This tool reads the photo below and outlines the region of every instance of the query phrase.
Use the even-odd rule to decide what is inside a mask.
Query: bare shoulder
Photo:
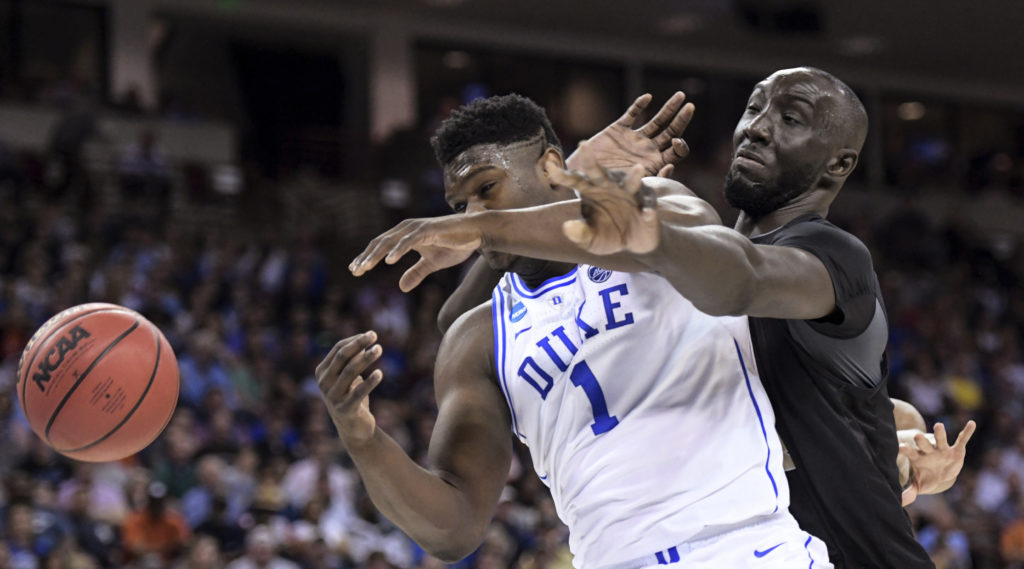
[[[493,321],[491,302],[485,302],[461,315],[448,330],[442,339],[435,366],[435,378],[438,389],[449,387],[451,381],[473,380],[477,378],[489,380],[495,378]]]

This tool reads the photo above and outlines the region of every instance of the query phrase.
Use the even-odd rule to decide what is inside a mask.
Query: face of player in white
[[[842,127],[841,97],[834,86],[823,77],[799,68],[775,73],[757,85],[749,98],[747,107],[734,132],[734,156],[726,177],[725,194],[729,204],[757,219],[774,211],[815,187],[822,176],[840,140],[837,129]]]
[[[531,140],[504,145],[494,144],[482,144],[471,147],[457,156],[444,169],[445,199],[455,213],[472,213],[488,210],[503,210],[537,206],[573,198],[564,187],[555,191],[547,180],[542,165],[547,153],[556,151],[547,145],[543,134]],[[492,269],[513,272],[525,277],[542,273],[550,263],[544,261],[481,249],[480,253]]]

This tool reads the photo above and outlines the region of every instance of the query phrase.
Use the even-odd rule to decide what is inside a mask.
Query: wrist
[[[503,233],[505,227],[506,215],[506,211],[494,210],[487,210],[470,214],[471,226],[473,230],[480,242],[479,248],[484,250],[493,249],[496,244],[503,243],[507,241]]]
[[[340,439],[349,453],[352,454],[367,447],[373,442],[378,430],[375,424],[371,425],[353,425],[347,426],[342,422],[335,420],[333,422]]]

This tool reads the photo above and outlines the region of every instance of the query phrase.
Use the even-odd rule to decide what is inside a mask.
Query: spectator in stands
[[[166,505],[167,487],[158,481],[149,485],[147,502],[144,509],[134,512],[127,517],[122,528],[126,559],[143,561],[147,558],[159,558],[166,562],[174,560],[183,550],[191,533],[183,516]]]
[[[226,569],[299,569],[298,565],[277,555],[277,546],[269,529],[263,526],[258,526],[250,530],[247,538],[245,555],[227,565]]]

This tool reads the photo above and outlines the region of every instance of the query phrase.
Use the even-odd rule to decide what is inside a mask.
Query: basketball
[[[52,317],[32,336],[23,352],[18,368],[17,396],[25,416],[33,431],[57,452],[78,460],[96,462],[116,460],[132,455],[149,445],[165,427],[175,409],[179,391],[179,372],[176,358],[167,340],[157,327],[137,312],[115,304],[89,303],[72,307]]]

